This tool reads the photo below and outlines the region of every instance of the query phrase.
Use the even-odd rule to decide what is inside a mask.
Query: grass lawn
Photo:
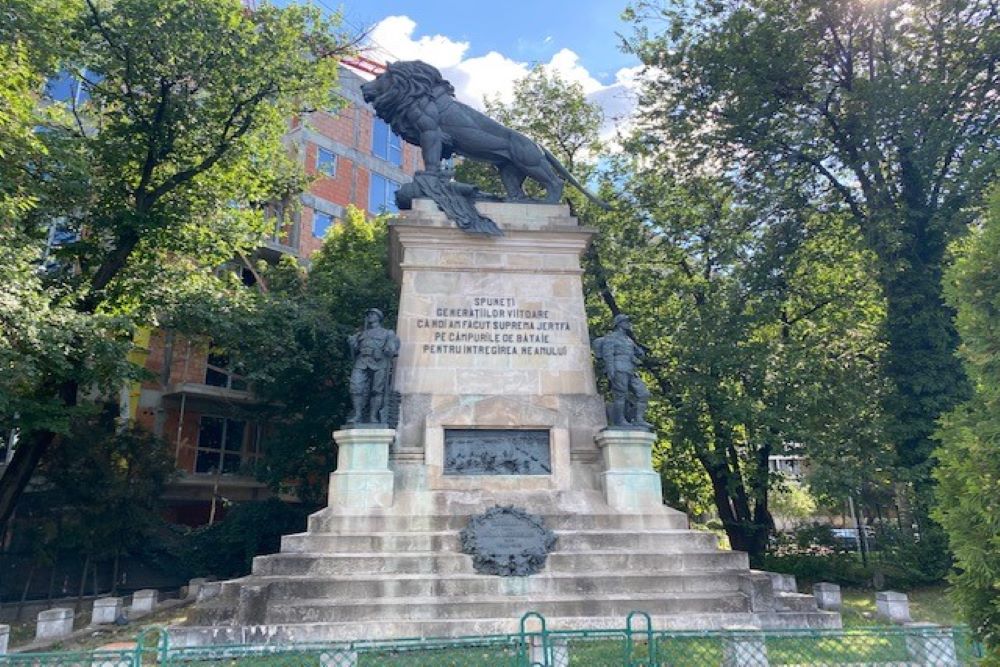
[[[904,591],[909,597],[911,618],[916,622],[928,622],[949,626],[961,623],[959,616],[947,594],[947,585],[942,584]],[[875,590],[851,588],[842,588],[843,607],[842,614],[845,627],[854,627],[868,625],[886,625],[875,616]]]

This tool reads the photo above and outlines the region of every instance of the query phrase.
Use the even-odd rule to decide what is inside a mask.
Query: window
[[[246,423],[244,421],[215,416],[202,416],[200,421],[195,467],[195,473],[237,473],[241,466]]]
[[[333,178],[336,174],[337,156],[331,151],[318,146],[316,158],[316,170],[321,173]]]
[[[398,211],[395,200],[395,193],[401,185],[378,174],[372,173],[371,176],[369,198],[369,211],[374,214],[386,212],[390,212],[394,213]]]
[[[333,217],[329,214],[314,210],[313,217],[313,222],[312,233],[314,237],[323,238],[333,223]]]
[[[372,142],[372,151],[375,156],[388,161],[398,166],[402,166],[403,159],[402,140],[399,136],[392,132],[389,125],[377,117],[373,117]]]
[[[246,391],[248,388],[247,382],[239,376],[233,373],[229,368],[229,360],[226,355],[217,350],[210,350],[206,367],[205,384],[211,386],[221,387],[235,390]]]

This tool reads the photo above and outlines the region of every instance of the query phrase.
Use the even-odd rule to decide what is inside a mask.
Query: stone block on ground
[[[545,665],[549,667],[569,667],[570,663],[569,654],[569,643],[565,640],[555,640],[550,637],[548,644],[548,656],[546,656],[546,649],[542,636],[532,636],[530,648],[530,663],[533,665]]]
[[[894,623],[906,623],[911,621],[907,596],[903,593],[894,591],[881,591],[876,593],[876,614],[879,618]]]
[[[840,586],[836,584],[825,582],[818,582],[813,587],[813,596],[815,597],[818,608],[822,610],[835,611],[840,611],[842,606],[842,599]]]
[[[39,612],[37,619],[35,640],[45,640],[62,638],[71,634],[73,630],[73,623],[74,619],[73,610],[69,608],[56,608]]]
[[[764,633],[758,631],[739,629],[728,633],[723,639],[723,667],[768,667],[769,663]]]
[[[6,655],[9,644],[10,630],[10,626],[5,624],[0,624],[0,655]]]
[[[186,590],[185,598],[197,598],[201,588],[208,580],[207,578],[202,578],[194,578],[190,580]]]
[[[94,600],[92,609],[91,624],[98,625],[113,624],[117,618],[121,615],[123,607],[122,597],[106,597]]]
[[[926,667],[958,667],[960,664],[957,653],[952,629],[931,624],[907,624],[915,632],[907,635],[906,640],[907,651],[911,662]]]
[[[218,597],[222,590],[222,582],[210,582],[206,581],[200,586],[196,595],[197,602],[201,602]]]
[[[157,590],[149,589],[134,591],[130,608],[130,612],[134,616],[150,613],[154,611],[158,603],[159,593]]]
[[[797,593],[798,591],[796,579],[794,575],[781,573],[769,572],[767,574],[771,579],[774,592],[793,593]]]

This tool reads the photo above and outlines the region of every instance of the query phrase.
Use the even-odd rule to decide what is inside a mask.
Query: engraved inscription
[[[546,527],[543,519],[514,506],[495,506],[482,514],[471,517],[468,524],[460,533],[462,552],[473,556],[473,567],[478,573],[502,576],[525,576],[537,573],[543,568],[548,554],[554,547],[557,539],[554,533]]]
[[[444,475],[551,475],[549,431],[542,429],[523,430],[519,429],[446,429],[444,447]]]
[[[416,328],[430,330],[432,340],[420,346],[423,353],[437,355],[445,354],[551,356],[566,356],[569,348],[561,335],[572,330],[570,323],[548,309],[522,308],[514,297],[488,296],[470,298],[467,304],[460,307],[434,307],[433,317],[416,319]]]

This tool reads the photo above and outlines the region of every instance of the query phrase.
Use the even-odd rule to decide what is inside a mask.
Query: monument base
[[[362,511],[378,508],[392,507],[394,495],[394,474],[389,468],[389,451],[396,434],[395,429],[377,428],[353,428],[336,431],[333,436],[338,446],[338,468],[331,474],[329,490],[329,506]]]
[[[648,612],[656,629],[717,629],[727,627],[840,627],[840,615],[817,610],[813,597],[774,589],[770,577],[750,570],[746,553],[720,549],[715,534],[690,528],[685,515],[662,504],[659,475],[652,469],[652,433],[607,426],[605,403],[597,391],[579,261],[593,231],[579,226],[565,206],[512,203],[476,204],[505,231],[503,236],[471,236],[457,229],[430,201],[418,200],[390,229],[392,267],[402,287],[396,328],[401,342],[393,388],[401,396],[397,431],[358,427],[336,432],[339,468],[331,477],[330,506],[310,517],[307,532],[283,537],[280,553],[254,558],[252,575],[221,584],[219,597],[198,604],[189,617],[189,626],[171,629],[171,641],[181,645],[231,642],[297,642],[516,633],[520,617],[530,610],[543,614],[550,629],[620,628],[630,611]],[[497,506],[512,506],[536,517],[556,538],[540,570],[528,576],[495,576],[476,572],[473,555],[463,553],[460,535],[472,519]],[[504,536],[512,552],[524,544],[525,532],[512,527]]]
[[[637,512],[662,504],[662,484],[659,474],[655,472],[652,466],[651,449],[656,437],[653,433],[644,430],[618,429],[609,428],[598,433],[595,440],[601,452],[605,471],[601,473],[602,486],[608,506],[623,512]]]

